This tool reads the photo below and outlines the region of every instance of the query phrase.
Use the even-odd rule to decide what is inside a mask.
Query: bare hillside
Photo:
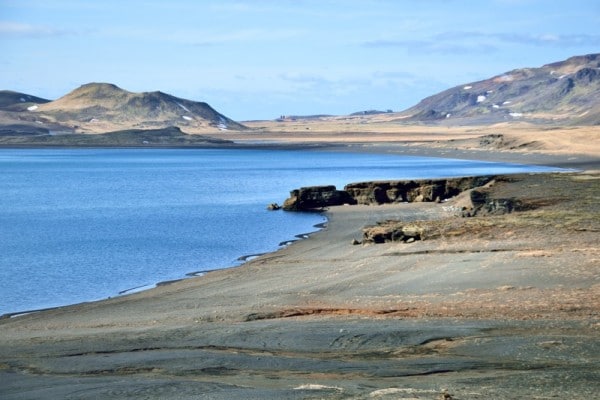
[[[59,99],[40,106],[36,112],[49,118],[56,122],[75,125],[77,130],[83,132],[100,132],[113,131],[119,129],[154,129],[175,126],[192,130],[212,127],[223,130],[232,129],[243,129],[242,125],[219,113],[206,103],[182,99],[159,91],[135,93],[124,90],[112,84],[104,83],[90,83],[80,87]]]
[[[481,81],[463,84],[426,98],[413,107],[401,113],[401,117],[409,121],[444,121],[466,125],[519,120],[540,123],[561,123],[595,125],[600,124],[600,53],[573,57],[566,60],[550,64],[537,68],[524,68],[511,71]]]
[[[7,90],[0,90],[0,110],[7,111],[25,111],[29,108],[34,107],[37,105],[46,103],[50,101],[50,100],[45,99],[24,93]]]
[[[0,91],[0,136],[45,135],[54,135],[101,133],[128,130],[155,130],[176,127],[190,134],[247,129],[244,125],[236,122],[218,112],[205,102],[198,102],[180,98],[159,91],[136,93],[127,91],[108,83],[90,83],[81,86],[57,100],[52,101],[21,93],[9,91]]]

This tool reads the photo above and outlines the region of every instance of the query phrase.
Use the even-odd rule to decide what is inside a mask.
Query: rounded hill
[[[40,106],[38,112],[48,116],[58,123],[74,125],[79,132],[103,132],[127,129],[154,129],[175,126],[191,131],[202,130],[209,128],[240,130],[246,127],[222,115],[205,102],[198,102],[180,98],[159,91],[135,93],[127,91],[109,83],[90,83],[83,85],[62,97],[56,100]]]

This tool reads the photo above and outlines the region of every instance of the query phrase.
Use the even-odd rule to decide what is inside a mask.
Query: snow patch
[[[20,98],[20,102],[26,102],[26,99],[22,97]]]
[[[515,118],[519,118],[523,116],[523,113],[513,112],[509,113],[510,116]]]
[[[496,109],[500,108],[500,106],[496,104],[493,104],[492,107]]]
[[[445,117],[446,118],[450,118],[451,116],[450,112],[449,114],[448,112]]]
[[[490,94],[494,92],[495,91],[491,90],[489,90],[485,93]]]
[[[95,123],[99,122],[99,119],[95,118],[91,118],[89,122],[91,123]]]
[[[182,116],[183,119],[187,121],[191,121],[194,119],[188,116]]]
[[[486,96],[482,95],[479,95],[477,98],[477,103],[480,103],[485,101],[486,100]]]
[[[506,105],[511,103],[511,101],[505,101],[501,104]]]
[[[227,122],[221,115],[220,120],[217,126],[219,130],[226,130],[228,129]]]
[[[466,90],[472,89],[472,86],[466,85],[468,86],[464,86],[463,89]]]
[[[30,111],[34,111],[38,109],[38,106],[37,105],[34,105],[27,107],[27,110]]]
[[[188,108],[181,104],[177,102],[175,102],[177,105],[187,112],[191,113],[191,112]]]

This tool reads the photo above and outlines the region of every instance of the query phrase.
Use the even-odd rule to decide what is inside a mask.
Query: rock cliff
[[[320,186],[304,187],[299,189],[291,190],[289,199],[286,199],[283,205],[283,209],[287,211],[295,211],[312,210],[324,207],[347,204],[356,204],[356,202],[347,192],[338,190],[332,185],[327,186]]]
[[[484,185],[492,180],[493,176],[482,176],[478,177],[454,178],[431,180],[387,181],[376,181],[347,184],[343,190],[337,190],[335,186],[323,186],[305,187],[291,191],[290,196],[283,205],[283,209],[289,211],[296,211],[311,210],[329,206],[348,204],[366,204],[364,205],[409,202],[423,202],[440,201],[457,195],[463,191]]]
[[[432,180],[388,181],[379,181],[355,183],[346,185],[344,189],[358,204],[380,204],[406,202],[424,202],[439,201],[453,197],[466,190],[484,185],[494,178],[491,176],[482,176],[478,177],[452,178]]]

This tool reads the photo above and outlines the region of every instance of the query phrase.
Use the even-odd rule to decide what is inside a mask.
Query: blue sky
[[[68,0],[0,0],[0,89],[9,89],[55,99],[87,82],[109,82],[134,92],[158,90],[193,100],[207,102],[219,111],[236,120],[272,119],[282,115],[335,114],[340,115],[371,109],[400,111],[413,105],[423,98],[453,86],[490,77],[519,67],[535,67],[577,55],[600,52],[600,1],[594,0],[281,0],[197,0],[104,0],[100,1]]]

